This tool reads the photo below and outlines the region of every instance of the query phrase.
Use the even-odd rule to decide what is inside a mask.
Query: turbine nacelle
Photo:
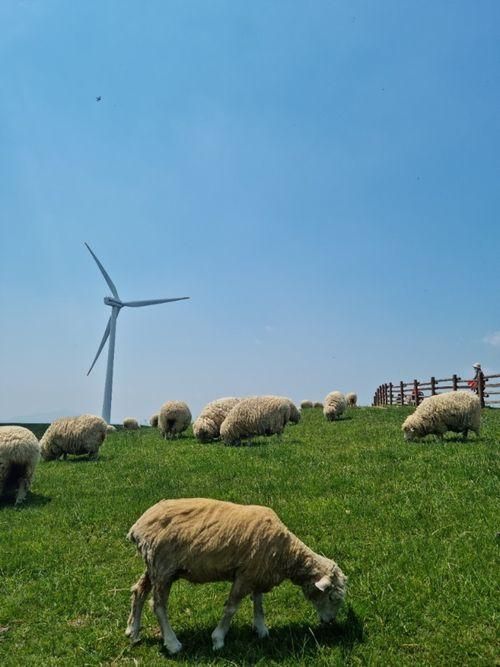
[[[111,297],[106,296],[105,298],[104,296],[104,303],[109,306],[121,308],[123,305],[122,301],[118,299]]]

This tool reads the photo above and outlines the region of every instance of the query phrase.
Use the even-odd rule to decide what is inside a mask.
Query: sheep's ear
[[[324,592],[327,588],[331,586],[331,580],[329,576],[325,575],[318,581],[314,584],[320,591]]]

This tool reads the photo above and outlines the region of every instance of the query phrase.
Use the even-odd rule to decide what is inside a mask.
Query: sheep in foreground
[[[346,400],[342,393],[338,391],[333,391],[326,396],[324,400],[323,413],[325,417],[328,421],[333,421],[339,418],[346,410]]]
[[[191,422],[192,416],[188,406],[184,401],[167,401],[161,408],[159,413],[158,426],[161,433],[164,438],[171,438],[185,431],[189,426]]]
[[[88,454],[89,459],[97,459],[99,450],[106,437],[108,425],[102,418],[94,415],[85,414],[80,416],[57,419],[51,424],[40,441],[42,457],[46,460],[51,460],[62,457],[66,459],[68,454],[81,455]]]
[[[151,427],[156,428],[158,427],[159,413],[154,413],[150,418],[149,422]]]
[[[308,409],[313,408],[313,402],[309,400],[303,400],[300,405],[301,409]]]
[[[1,426],[0,431],[0,497],[8,497],[15,496],[15,505],[20,504],[25,498],[31,484],[36,466],[40,458],[40,445],[34,434],[26,428],[18,426]]]
[[[249,438],[253,436],[267,436],[282,433],[290,417],[290,401],[282,397],[270,396],[259,396],[243,399],[231,410],[221,426],[220,431],[221,439],[227,444],[238,444],[240,440]]]
[[[229,397],[215,400],[207,404],[193,424],[193,432],[197,440],[204,443],[220,438],[220,428],[222,423],[229,413],[241,400],[240,398]]]
[[[259,637],[264,639],[269,633],[264,618],[263,595],[286,579],[301,587],[306,598],[315,606],[321,621],[329,622],[334,619],[345,595],[346,577],[334,561],[313,552],[290,531],[270,508],[252,505],[242,505],[210,499],[192,498],[172,500],[162,500],[147,510],[131,528],[127,536],[137,547],[145,561],[146,571],[132,588],[131,608],[126,633],[134,642],[138,640],[142,609],[146,598],[152,590],[154,612],[160,624],[165,647],[173,655],[183,648],[168,621],[168,598],[172,583],[180,577],[194,583],[231,581],[232,585],[222,618],[212,634],[213,650],[222,648],[232,619],[244,597],[252,595],[254,626]]]
[[[437,395],[431,396],[425,399],[405,421],[402,426],[405,439],[409,441],[432,434],[442,437],[447,431],[451,431],[463,434],[465,440],[470,429],[478,435],[480,430],[481,406],[479,398],[471,392],[465,391],[453,391]]]
[[[357,405],[357,394],[353,392],[348,392],[345,396],[346,403],[348,407],[356,407]]]
[[[124,429],[129,430],[138,430],[140,427],[138,421],[134,418],[128,417],[123,420],[123,425]]]

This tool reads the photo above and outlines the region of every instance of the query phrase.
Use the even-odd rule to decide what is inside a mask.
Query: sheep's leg
[[[240,606],[242,600],[249,591],[243,591],[240,585],[235,581],[231,589],[228,600],[225,603],[223,615],[219,623],[212,633],[213,650],[221,649],[224,645],[224,640],[230,626],[231,621]]]
[[[182,645],[178,640],[173,630],[170,625],[168,618],[167,605],[172,582],[168,581],[161,584],[155,584],[153,587],[153,609],[161,627],[164,645],[171,655],[178,652],[182,649]]]
[[[125,635],[130,637],[133,642],[138,641],[142,611],[144,603],[151,589],[151,583],[147,570],[140,578],[132,588],[131,607],[131,611],[128,620],[127,627],[125,631]]]
[[[468,436],[468,430],[470,429],[466,428],[462,431],[463,439],[464,440],[466,440]]]
[[[269,631],[266,625],[265,621],[263,605],[263,593],[252,593],[253,607],[253,624],[259,638],[264,638],[269,636]]]
[[[26,496],[29,485],[25,477],[19,480],[17,492],[15,501],[15,505],[21,504],[24,500]]]

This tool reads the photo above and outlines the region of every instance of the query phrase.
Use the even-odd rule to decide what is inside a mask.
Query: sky
[[[82,4],[58,0],[6,0],[0,4],[0,315],[0,421],[47,419],[86,412],[100,414],[106,366],[106,347],[90,376],[86,375],[106,326],[109,310],[102,300],[110,292],[83,242],[88,242],[110,274],[123,300],[191,296],[189,301],[121,311],[117,325],[112,421],[148,418],[166,399],[186,400],[195,416],[206,402],[222,396],[273,394],[320,401],[331,390],[356,391],[362,404],[370,404],[376,387],[383,382],[471,374],[473,362],[500,374],[500,222],[500,4],[495,0],[462,1],[358,0],[341,1],[235,0],[88,0]]]

